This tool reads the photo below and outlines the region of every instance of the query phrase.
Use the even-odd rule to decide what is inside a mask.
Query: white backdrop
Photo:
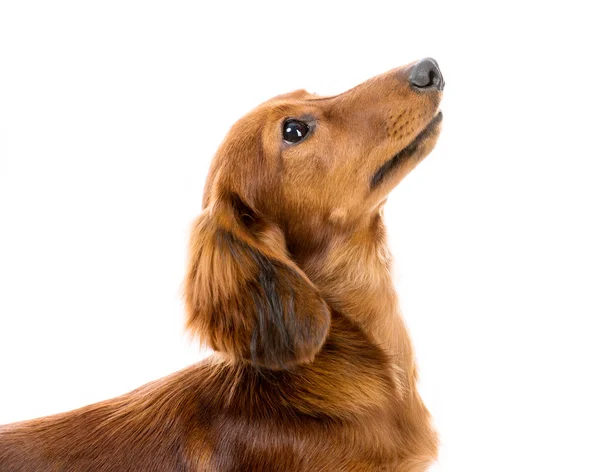
[[[437,58],[446,80],[444,130],[437,148],[392,194],[386,214],[402,307],[414,340],[421,370],[421,390],[442,437],[439,471],[600,470],[599,344],[600,270],[598,111],[598,32],[591,2],[502,2],[313,2],[167,2],[33,2],[23,0],[0,3],[0,424],[62,411],[115,396],[199,360],[204,355],[184,334],[181,293],[189,225],[200,209],[202,189],[210,158],[231,124],[244,113],[272,95],[301,88],[324,95],[338,93],[378,73],[428,55]]]

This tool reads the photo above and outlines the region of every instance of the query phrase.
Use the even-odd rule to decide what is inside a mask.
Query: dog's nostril
[[[443,90],[445,83],[439,67],[436,61],[431,58],[425,58],[416,63],[412,68],[409,79],[412,86],[422,90],[429,90],[434,89],[439,91]]]

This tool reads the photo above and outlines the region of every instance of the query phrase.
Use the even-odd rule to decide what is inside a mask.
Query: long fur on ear
[[[257,365],[274,369],[287,369],[296,364],[311,362],[323,344],[328,333],[331,317],[329,308],[314,285],[288,256],[282,231],[250,208],[237,195],[229,195],[205,209],[192,230],[189,265],[185,285],[185,298],[187,313],[187,328],[216,351],[225,352],[237,359],[247,360]]]

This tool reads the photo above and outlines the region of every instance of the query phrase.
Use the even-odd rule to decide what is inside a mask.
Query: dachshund
[[[438,440],[428,412],[417,391],[417,370],[411,342],[399,310],[390,270],[391,262],[383,220],[383,207],[391,190],[433,149],[441,129],[442,115],[438,108],[445,84],[437,62],[430,57],[379,75],[339,95],[323,97],[300,90],[275,97],[262,104],[234,124],[211,162],[199,217],[192,225],[188,265],[183,288],[187,330],[215,352],[203,361],[116,398],[57,415],[0,426],[0,472],[35,471],[113,471],[300,472],[424,471],[436,459]]]

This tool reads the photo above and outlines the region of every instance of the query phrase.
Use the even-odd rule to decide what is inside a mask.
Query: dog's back
[[[186,385],[203,367],[193,367],[151,383],[122,396],[61,414],[4,426],[0,426],[0,468],[3,472],[24,471],[173,471],[189,470],[184,465],[182,445],[192,418],[186,418],[186,412],[198,411],[198,419],[201,419],[201,410],[195,410],[193,390],[196,386]]]

